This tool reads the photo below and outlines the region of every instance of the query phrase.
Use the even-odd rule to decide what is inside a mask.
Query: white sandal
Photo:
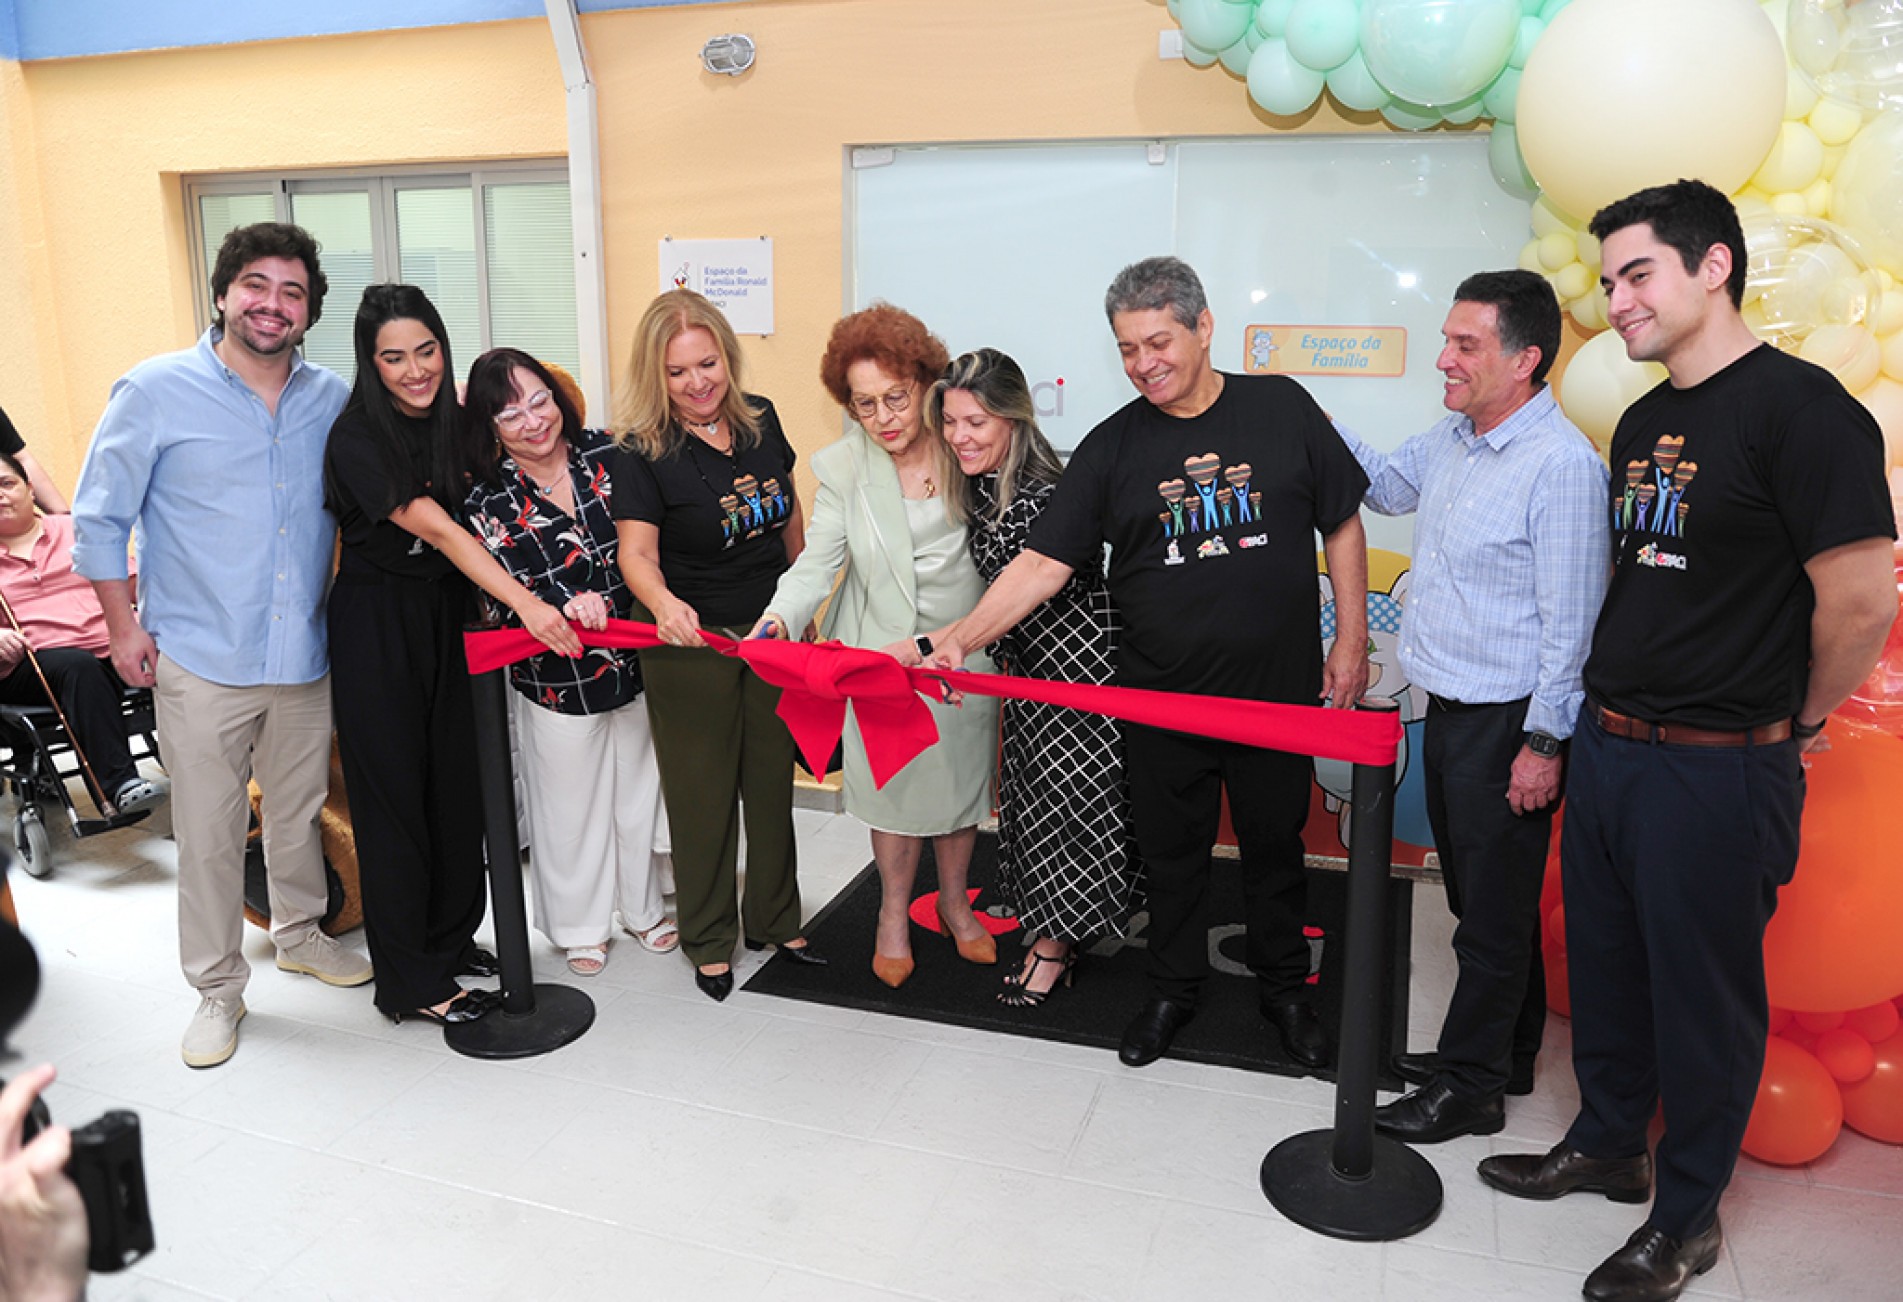
[[[623,929],[637,941],[648,952],[659,954],[671,953],[678,948],[680,941],[679,930],[674,920],[664,917],[660,922],[644,931],[635,929],[623,919]]]
[[[581,977],[591,977],[599,975],[604,969],[608,951],[608,944],[604,943],[599,945],[574,947],[566,949],[566,959],[569,970],[575,975]]]

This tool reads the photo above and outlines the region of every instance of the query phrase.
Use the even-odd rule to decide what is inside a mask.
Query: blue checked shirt
[[[1370,479],[1364,504],[1383,515],[1416,514],[1414,555],[1401,629],[1400,661],[1411,682],[1440,697],[1468,703],[1496,703],[1530,697],[1524,728],[1570,738],[1583,700],[1581,673],[1609,576],[1608,471],[1585,436],[1565,418],[1547,386],[1486,435],[1476,436],[1470,418],[1454,413],[1391,453],[1379,453],[1342,426],[1336,426]]]
[[[87,454],[73,499],[75,569],[91,580],[126,579],[128,537],[138,528],[140,621],[163,655],[198,677],[227,686],[291,685],[315,681],[328,671],[325,604],[337,527],[323,507],[323,456],[330,428],[349,392],[336,374],[297,358],[274,414],[214,353],[215,326],[194,348],[146,360],[116,383]]]

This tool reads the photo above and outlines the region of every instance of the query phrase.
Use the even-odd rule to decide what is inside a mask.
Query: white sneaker
[[[278,951],[276,966],[283,971],[312,976],[329,985],[340,987],[356,987],[371,981],[374,974],[372,965],[366,957],[354,950],[345,947],[319,930],[313,929],[305,939]]]
[[[226,1000],[204,996],[182,1039],[181,1054],[185,1064],[196,1069],[220,1065],[232,1056],[237,1046],[237,1025],[247,1012],[241,998]]]

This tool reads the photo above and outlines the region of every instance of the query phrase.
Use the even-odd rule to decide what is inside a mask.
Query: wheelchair
[[[43,878],[52,871],[51,842],[45,819],[48,808],[63,808],[75,837],[82,838],[136,824],[150,815],[150,808],[111,818],[83,816],[73,798],[68,782],[83,772],[71,740],[56,711],[49,706],[0,704],[0,778],[19,798],[13,825],[13,842],[22,866],[32,877]],[[122,710],[134,760],[159,758],[154,711],[150,689],[128,687],[122,696]]]

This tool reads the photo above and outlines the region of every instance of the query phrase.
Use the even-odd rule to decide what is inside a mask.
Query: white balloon
[[[1608,449],[1619,418],[1630,404],[1666,378],[1666,368],[1654,362],[1637,363],[1628,359],[1622,339],[1608,329],[1588,340],[1570,359],[1560,380],[1558,400],[1567,417],[1587,435],[1604,456]]]

